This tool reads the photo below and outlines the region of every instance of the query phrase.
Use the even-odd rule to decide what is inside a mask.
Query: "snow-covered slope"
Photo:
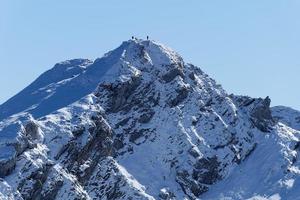
[[[41,75],[39,78],[22,91],[0,106],[0,120],[17,113],[24,112],[24,111],[31,114],[35,117],[40,117],[50,113],[68,105],[93,92],[101,80],[102,76],[106,73],[106,78],[117,75],[114,74],[115,67],[122,56],[123,51],[130,45],[130,42],[124,42],[121,46],[113,51],[108,53],[101,58],[97,59],[93,62],[86,59],[77,59],[65,61],[57,64],[50,70]]]
[[[57,65],[16,96],[1,106],[2,118],[0,125],[0,198],[5,199],[252,199],[297,199],[299,195],[299,160],[297,155],[300,149],[299,134],[293,120],[289,125],[289,118],[279,117],[287,113],[271,111],[269,98],[257,99],[243,96],[229,95],[212,79],[196,66],[185,63],[181,56],[169,48],[154,41],[130,40],[96,61],[80,60],[68,61]],[[11,104],[22,104],[17,108],[12,108]],[[25,97],[29,100],[22,103]]]
[[[272,108],[272,114],[276,120],[277,120],[282,123],[287,125],[288,126],[292,128],[300,131],[300,111],[295,110],[291,108],[282,106],[277,106]]]
[[[36,80],[22,91],[0,106],[0,119],[7,117],[20,112],[25,111],[32,113],[38,116],[41,116],[62,107],[72,103],[72,101],[67,101],[77,94],[76,91],[70,92],[72,88],[69,87],[65,92],[69,92],[70,95],[66,95],[61,88],[65,87],[65,85],[69,85],[72,80],[77,77],[81,75],[91,63],[91,61],[83,59],[75,59],[56,64],[52,69],[48,71],[43,74]],[[85,96],[88,92],[88,91],[77,97],[79,98]],[[84,87],[84,86],[80,84],[79,88]],[[79,100],[74,98],[73,101]],[[55,96],[61,96],[56,98]]]

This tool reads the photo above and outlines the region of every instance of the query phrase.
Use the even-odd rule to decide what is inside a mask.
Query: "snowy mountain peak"
[[[93,61],[82,59],[69,60],[58,64],[52,69],[42,75],[29,86],[0,107],[0,178],[0,199],[162,199],[166,200],[179,199],[250,199],[269,198],[298,199],[299,183],[300,170],[299,159],[300,133],[298,127],[298,113],[282,107],[270,109],[270,98],[253,98],[245,96],[229,95],[212,79],[195,65],[185,63],[181,56],[171,49],[155,41],[135,39],[123,42],[118,48]]]
[[[182,58],[173,50],[157,42],[151,40],[133,39],[132,40],[124,41],[120,47],[113,51],[106,54],[106,56],[110,56],[116,54],[116,52],[122,53],[118,56],[121,58],[128,61],[132,61],[138,59],[143,59],[145,63],[146,62],[154,66],[159,66],[166,65],[174,63],[182,62]]]
[[[113,80],[127,73],[131,73],[132,70],[137,71],[141,65],[150,68],[154,66],[158,67],[157,70],[161,70],[163,66],[178,62],[181,60],[180,56],[170,49],[160,44],[153,41],[139,40],[130,40],[124,42],[116,49],[108,53],[103,57],[95,60],[94,62],[86,59],[80,59],[68,60],[57,64],[51,69],[43,74],[36,80],[26,88],[15,96],[0,106],[0,119],[3,119],[11,115],[26,111],[37,117],[50,113],[54,111],[78,100],[93,91],[101,81]],[[72,91],[71,93],[67,91]]]

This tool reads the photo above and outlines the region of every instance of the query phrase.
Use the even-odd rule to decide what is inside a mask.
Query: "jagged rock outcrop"
[[[259,129],[264,132],[268,132],[274,120],[271,114],[270,105],[271,101],[269,97],[264,98],[266,99],[259,99],[259,102],[257,102],[251,113],[252,120],[255,126]]]

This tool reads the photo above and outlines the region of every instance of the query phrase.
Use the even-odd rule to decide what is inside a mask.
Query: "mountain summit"
[[[298,156],[300,149],[300,112],[284,107],[270,108],[270,98],[254,98],[227,94],[225,90],[199,68],[191,64],[187,64],[180,55],[171,49],[155,41],[134,39],[124,42],[116,49],[93,61],[85,59],[77,59],[58,63],[18,94],[0,106],[0,192],[0,199],[161,199],[165,200],[182,199],[299,199],[300,163]]]

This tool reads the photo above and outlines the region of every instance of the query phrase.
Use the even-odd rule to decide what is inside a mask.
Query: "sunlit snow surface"
[[[297,155],[299,150],[297,146],[300,136],[300,112],[284,107],[271,108],[276,122],[269,133],[264,133],[253,127],[248,115],[252,105],[243,107],[231,97],[217,84],[197,67],[184,63],[179,55],[168,47],[153,41],[129,40],[116,49],[93,61],[82,59],[69,60],[58,64],[0,107],[0,162],[17,157],[14,172],[0,180],[0,199],[22,199],[18,186],[25,180],[30,179],[32,173],[48,165],[52,166],[40,193],[44,193],[56,187],[53,183],[64,182],[56,195],[56,199],[95,199],[101,188],[119,184],[120,191],[125,193],[124,200],[134,196],[138,199],[159,199],[159,193],[173,192],[177,199],[190,199],[176,179],[177,170],[191,170],[197,160],[189,152],[196,154],[198,158],[216,156],[221,160],[224,165],[220,173],[223,179],[212,185],[207,192],[200,196],[201,199],[241,200],[245,199],[258,200],[300,199],[300,162]],[[93,117],[100,114],[104,116],[105,124],[112,129],[115,135],[125,135],[124,140],[125,146],[117,157],[108,156],[99,162],[85,185],[81,184],[76,175],[64,167],[66,155],[62,154],[61,158],[56,158],[63,147],[75,140],[79,148],[83,148],[93,137],[88,130],[94,125]],[[139,119],[141,114],[134,109],[124,112],[107,112],[107,95],[97,96],[99,82],[107,85],[127,83],[133,77],[141,77],[140,94],[149,86],[158,100],[156,105],[150,103],[146,93],[144,101],[151,106],[146,108],[146,112],[152,108],[154,115],[149,123],[135,123],[134,119]],[[34,140],[34,144],[20,152],[15,151],[16,144],[23,144],[26,123],[33,121],[39,127],[38,138]],[[168,72],[168,65],[182,62],[184,77],[177,76],[170,81],[162,81],[161,77]],[[178,88],[190,89],[189,93],[184,101],[173,107],[168,104],[169,99],[174,99]],[[126,131],[133,123],[135,131],[151,130],[147,136],[130,142]],[[83,175],[93,162],[88,158],[77,170]],[[34,187],[34,181],[25,181],[27,185],[22,185],[23,190]],[[74,132],[80,127],[85,127],[81,136],[74,136]],[[121,127],[116,125],[126,118],[128,123]],[[196,70],[200,71],[192,78],[188,77]],[[233,136],[239,145],[228,145],[233,143]],[[242,159],[238,165],[233,159]],[[233,151],[240,152],[234,156]],[[170,167],[171,163],[177,167]],[[199,109],[209,107],[205,110]]]

